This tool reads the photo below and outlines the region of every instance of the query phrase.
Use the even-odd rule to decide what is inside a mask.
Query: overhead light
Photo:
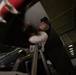
[[[69,45],[68,47],[73,47],[73,45]]]
[[[74,56],[74,52],[70,52],[72,53],[70,54]]]
[[[73,50],[69,51],[71,52],[75,51]]]
[[[73,48],[69,48],[69,50],[73,50]]]

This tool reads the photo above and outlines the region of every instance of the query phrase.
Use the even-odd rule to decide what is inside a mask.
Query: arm
[[[39,34],[41,35],[36,35],[32,36],[29,38],[29,42],[36,44],[47,40],[48,36],[45,32],[41,32],[40,30]]]

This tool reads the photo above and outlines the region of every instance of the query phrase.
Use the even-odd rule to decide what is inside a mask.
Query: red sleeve
[[[8,0],[10,4],[11,3],[15,8],[17,8],[26,0]],[[5,4],[0,11],[0,15],[2,16],[6,15],[9,11],[5,8]]]
[[[25,1],[23,0],[8,0],[10,4],[11,3],[15,8],[17,8]]]

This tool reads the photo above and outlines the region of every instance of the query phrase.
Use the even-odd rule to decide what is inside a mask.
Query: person
[[[48,36],[47,33],[43,31],[37,30],[38,31],[33,33],[33,35],[32,35],[29,38],[30,45],[37,45],[38,46],[38,49],[41,49],[43,53],[44,52],[44,46],[45,46],[45,44],[48,38]],[[41,58],[39,58],[37,63],[37,75],[47,75],[47,73],[46,72]],[[50,69],[49,72],[50,72],[50,75],[52,75],[52,73],[50,72]],[[32,28],[32,27],[31,27]],[[31,34],[31,33],[30,33]],[[34,34],[35,33],[35,34]],[[48,69],[49,69],[49,68]]]
[[[39,30],[44,32],[48,35],[48,39],[47,37],[46,42],[44,46],[45,51],[44,52],[46,56],[46,59],[49,59],[58,73],[60,75],[75,75],[75,70],[70,60],[64,47],[62,42],[61,41],[59,37],[55,31],[52,27],[50,22],[48,18],[47,17],[43,17],[41,20],[41,23],[39,27]],[[36,42],[40,39],[38,39],[34,40],[36,36],[36,38],[38,37],[39,38],[39,35],[35,36],[37,35],[33,36],[31,36],[31,41],[29,37],[29,41],[33,43],[38,43]],[[32,37],[34,37],[34,38],[32,41]]]

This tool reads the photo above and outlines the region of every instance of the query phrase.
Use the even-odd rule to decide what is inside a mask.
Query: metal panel
[[[66,11],[57,16],[53,19],[51,21],[53,25],[54,28],[56,28],[63,25],[63,24],[68,22],[71,21],[72,21],[72,9],[71,8]]]
[[[55,29],[58,34],[60,35],[68,31],[69,30],[73,29],[74,27],[72,25],[72,21],[65,23],[61,26],[59,28]]]
[[[47,13],[50,17],[52,19],[65,11],[72,7],[72,1],[70,0],[58,0],[56,2],[56,0],[51,3],[50,4],[50,0],[48,6],[45,8],[46,3],[44,6],[45,9]]]
[[[71,44],[72,42],[72,41],[68,36],[66,33],[61,36],[61,37],[65,43],[65,46]]]
[[[67,34],[73,42],[74,44],[76,41],[76,33],[73,31],[69,32]]]

